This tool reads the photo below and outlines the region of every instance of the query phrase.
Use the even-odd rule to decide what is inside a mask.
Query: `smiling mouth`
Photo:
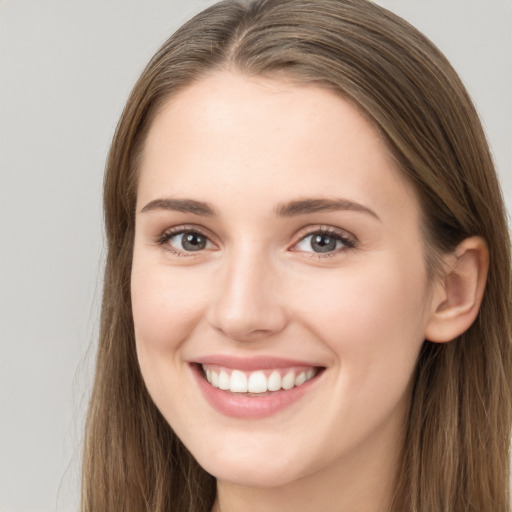
[[[201,364],[202,373],[207,382],[213,387],[218,389],[248,396],[264,396],[278,391],[287,390],[301,386],[318,375],[325,368],[315,367],[300,366],[288,368],[280,368],[250,371],[243,371],[238,369],[234,369],[212,364]]]

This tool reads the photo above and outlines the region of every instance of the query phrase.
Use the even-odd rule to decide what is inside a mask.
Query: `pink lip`
[[[281,365],[276,365],[276,358],[256,358],[249,360],[213,356],[201,360],[200,364],[191,364],[190,366],[200,389],[207,402],[216,410],[225,416],[242,419],[255,419],[268,417],[281,411],[301,399],[310,389],[316,385],[318,378],[322,375],[322,371],[310,380],[301,385],[288,390],[282,390],[262,395],[252,395],[233,393],[216,388],[209,384],[204,376],[201,364],[216,364],[229,368],[236,368],[247,371],[280,367],[306,365],[302,362],[280,359]]]
[[[321,365],[309,362],[282,358],[278,358],[270,356],[257,356],[246,358],[224,355],[211,355],[198,358],[192,362],[202,364],[209,364],[232,369],[238,369],[244,371],[250,371],[301,366],[308,367],[317,367]]]

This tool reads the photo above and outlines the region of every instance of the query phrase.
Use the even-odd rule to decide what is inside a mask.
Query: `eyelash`
[[[357,244],[355,237],[348,236],[343,232],[337,230],[331,227],[320,226],[314,229],[311,229],[300,234],[299,240],[292,245],[294,247],[307,238],[314,235],[319,235],[333,238],[338,242],[342,243],[343,247],[330,252],[322,253],[295,250],[294,252],[304,252],[313,258],[326,258],[336,256],[349,250],[356,248]],[[195,255],[193,251],[181,251],[173,247],[168,243],[170,239],[178,235],[188,233],[201,236],[205,238],[212,243],[210,237],[202,231],[194,227],[181,226],[174,228],[168,229],[159,236],[156,241],[157,245],[162,246],[166,245],[165,250],[178,257],[190,257]],[[196,252],[203,252],[201,250]]]

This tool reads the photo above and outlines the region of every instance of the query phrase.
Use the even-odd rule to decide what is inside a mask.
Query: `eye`
[[[212,242],[204,235],[198,231],[181,229],[180,231],[171,231],[163,234],[163,236],[157,242],[162,245],[166,244],[176,253],[198,252],[203,250],[212,248],[213,246]]]
[[[353,248],[355,245],[354,241],[349,238],[331,230],[320,230],[309,234],[301,239],[295,246],[294,250],[306,252],[311,252],[321,254],[330,253],[334,253],[344,249]]]

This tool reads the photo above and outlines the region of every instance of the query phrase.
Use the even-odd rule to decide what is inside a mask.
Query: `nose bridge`
[[[279,298],[277,269],[269,257],[262,251],[255,250],[253,244],[245,244],[233,249],[226,258],[223,268],[218,277],[218,292],[215,300],[211,305],[209,319],[212,326],[221,331],[230,338],[240,341],[247,341],[261,338],[280,332],[286,324],[286,312]]]

